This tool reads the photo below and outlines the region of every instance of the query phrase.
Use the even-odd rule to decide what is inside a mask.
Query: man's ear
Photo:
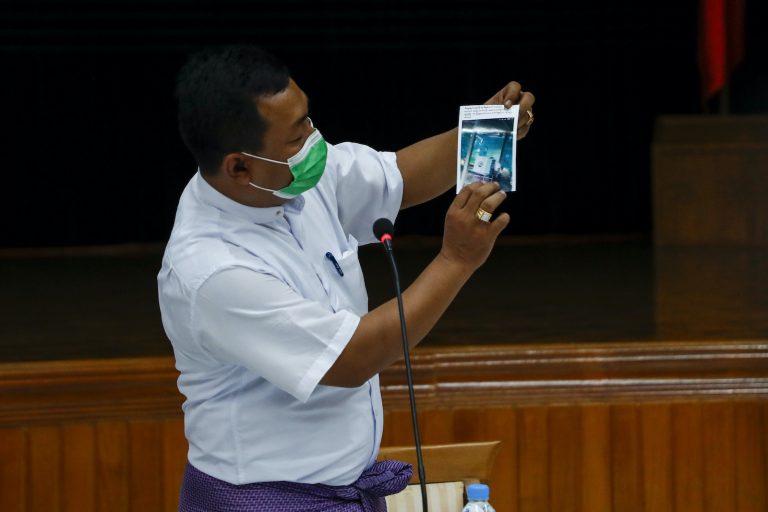
[[[251,159],[239,153],[229,153],[223,158],[222,165],[222,170],[225,175],[239,184],[245,186],[247,186],[251,179],[249,169],[250,161]]]

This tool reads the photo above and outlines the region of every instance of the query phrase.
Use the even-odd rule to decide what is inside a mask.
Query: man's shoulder
[[[197,290],[210,276],[229,268],[247,268],[258,272],[263,266],[257,258],[238,246],[212,233],[198,233],[193,235],[177,239],[171,238],[165,253],[163,261],[163,269],[169,273],[173,273],[183,286],[191,291]]]
[[[348,141],[335,144],[329,144],[328,157],[332,163],[342,163],[350,158],[354,159],[357,155],[362,154],[377,153],[378,151],[364,144]]]

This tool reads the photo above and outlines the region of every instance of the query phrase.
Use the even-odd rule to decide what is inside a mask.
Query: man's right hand
[[[501,214],[492,222],[486,222],[479,219],[477,213],[479,208],[491,214],[496,210],[506,197],[506,193],[500,190],[498,183],[473,183],[463,188],[453,201],[446,215],[443,243],[440,256],[471,271],[476,270],[486,261],[498,236],[509,223],[511,217],[506,213]]]
[[[505,213],[492,222],[484,222],[477,217],[478,207],[492,214],[506,196],[496,183],[476,184],[465,187],[457,196],[447,212],[443,246],[438,256],[403,293],[405,316],[408,320],[408,337],[412,347],[422,340],[433,327],[471,275],[487,258],[498,235],[510,221],[509,215]],[[325,385],[347,387],[358,387],[402,356],[401,334],[397,302],[393,299],[363,316],[354,334],[343,351],[320,382]]]

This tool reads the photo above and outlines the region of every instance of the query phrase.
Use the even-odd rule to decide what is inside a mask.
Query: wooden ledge
[[[657,342],[587,343],[491,346],[471,346],[451,348],[420,349],[411,354],[419,404],[454,407],[471,405],[481,401],[488,406],[515,403],[539,403],[661,399],[718,398],[737,395],[768,395],[768,341]],[[407,389],[404,383],[404,364],[400,361],[381,374],[382,394],[386,406],[393,408],[407,408]]]
[[[501,441],[491,441],[487,442],[477,442],[422,446],[422,451],[425,473],[428,483],[462,481],[466,483],[481,481],[485,482],[490,481],[495,460],[501,447]],[[379,460],[390,459],[398,460],[411,464],[414,470],[413,477],[409,483],[414,484],[420,481],[417,471],[417,460],[415,446],[407,447],[381,447],[379,453]]]
[[[746,341],[590,343],[420,348],[414,351],[412,357],[419,406],[458,407],[481,404],[489,406],[534,403],[572,403],[585,402],[693,399],[768,396],[768,340]],[[180,416],[183,399],[176,387],[177,372],[172,357],[115,359],[0,364],[0,425],[88,418]],[[399,362],[381,374],[382,395],[386,409],[404,409],[408,407],[403,364]]]

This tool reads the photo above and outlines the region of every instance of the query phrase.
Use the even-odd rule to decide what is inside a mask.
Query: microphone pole
[[[373,231],[384,247],[389,260],[394,283],[398,307],[405,364],[414,437],[417,461],[417,471],[419,477],[423,512],[428,512],[426,480],[423,461],[414,390],[408,338],[398,271],[394,256],[392,244],[392,235],[394,231],[394,227],[391,221],[385,218],[380,218],[374,223]]]

